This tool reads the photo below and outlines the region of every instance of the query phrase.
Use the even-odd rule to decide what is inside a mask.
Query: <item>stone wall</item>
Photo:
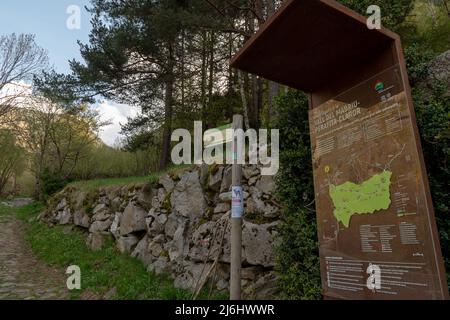
[[[88,246],[93,250],[99,250],[104,244],[106,237],[112,237],[120,252],[128,253],[142,261],[150,272],[169,274],[174,280],[175,286],[196,292],[206,282],[212,283],[218,291],[229,289],[230,235],[231,166],[210,166],[202,165],[174,174],[162,176],[156,184],[106,187],[92,192],[83,192],[72,187],[68,187],[53,197],[47,210],[40,218],[49,223],[62,225],[73,224],[86,231]],[[276,297],[278,292],[277,277],[274,271],[275,260],[274,249],[279,213],[279,206],[273,196],[275,185],[273,178],[269,176],[261,176],[259,168],[254,165],[248,165],[243,168],[243,183],[245,210],[242,233],[242,274],[243,296],[248,299],[267,299]]]
[[[441,83],[446,89],[443,96],[450,97],[450,50],[442,53],[435,58],[431,61],[428,67],[428,72],[425,78],[418,83],[418,87],[422,89],[426,94],[434,91],[436,82]]]

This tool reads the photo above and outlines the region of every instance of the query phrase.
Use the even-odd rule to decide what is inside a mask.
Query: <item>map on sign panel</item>
[[[392,172],[388,171],[383,171],[382,173],[374,175],[367,180],[360,184],[356,184],[352,182],[347,182],[336,186],[330,183],[329,193],[335,208],[333,212],[336,219],[346,227],[348,227],[353,214],[372,214],[379,210],[386,210],[389,206],[391,202],[390,195],[390,188]]]
[[[390,214],[400,217],[417,213],[417,208],[411,198],[411,184],[415,179],[415,171],[404,171],[412,161],[415,155],[402,119],[402,113],[406,105],[406,97],[404,92],[391,91],[383,98],[383,90],[394,87],[378,81],[372,89],[373,94],[367,97],[358,93],[360,86],[337,99],[330,100],[310,112],[312,131],[313,157],[317,204],[322,220],[331,227],[331,216],[337,223],[336,227],[349,228],[354,218],[358,215],[360,223],[363,216],[368,218],[375,215]]]
[[[392,202],[391,197],[391,189],[393,173],[391,167],[392,162],[400,156],[404,150],[404,144],[396,155],[388,155],[387,158],[390,158],[389,162],[383,166],[377,163],[371,166],[376,170],[380,171],[370,176],[358,183],[351,181],[346,181],[342,183],[335,182],[343,172],[344,168],[336,168],[333,170],[331,165],[325,165],[324,171],[327,175],[328,189],[328,193],[334,207],[333,214],[337,221],[342,223],[345,227],[349,227],[352,215],[373,214],[378,213],[382,210],[387,210],[390,206]],[[344,166],[351,168],[354,172],[353,176],[358,177],[362,167],[357,165],[364,160],[351,158]]]

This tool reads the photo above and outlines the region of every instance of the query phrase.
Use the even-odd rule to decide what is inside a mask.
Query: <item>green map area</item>
[[[350,222],[351,216],[355,214],[372,214],[378,210],[386,210],[389,206],[391,202],[390,197],[390,188],[392,172],[386,170],[381,173],[373,176],[360,184],[356,184],[351,182],[346,182],[337,186],[330,184],[329,188],[329,192],[335,208],[333,212],[337,220],[343,223],[344,227],[348,227]]]

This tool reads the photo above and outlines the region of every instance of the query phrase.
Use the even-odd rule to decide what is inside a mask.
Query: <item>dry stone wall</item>
[[[49,223],[63,225],[72,224],[87,232],[87,245],[93,250],[100,250],[105,242],[106,237],[112,237],[119,251],[134,256],[147,266],[149,272],[169,274],[174,280],[175,286],[195,292],[207,282],[212,283],[218,291],[229,289],[231,170],[230,166],[211,166],[201,165],[175,174],[162,176],[157,183],[145,185],[105,187],[91,192],[80,191],[72,187],[68,187],[54,196],[47,211],[40,218]],[[277,226],[280,213],[279,206],[274,197],[275,183],[272,176],[260,176],[260,169],[255,165],[248,165],[243,168],[243,185],[245,205],[242,234],[243,245],[242,250],[242,274],[243,296],[248,299],[267,299],[276,297],[278,293],[277,276],[274,270],[275,262],[274,248],[277,240]]]

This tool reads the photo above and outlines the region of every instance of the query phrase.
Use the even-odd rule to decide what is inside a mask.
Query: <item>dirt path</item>
[[[45,300],[68,299],[68,291],[66,287],[66,279],[63,271],[48,266],[38,260],[31,250],[28,243],[23,238],[24,235],[22,222],[13,216],[9,215],[0,215],[0,300],[5,299],[34,299]],[[11,206],[16,206],[16,203],[11,203]]]

